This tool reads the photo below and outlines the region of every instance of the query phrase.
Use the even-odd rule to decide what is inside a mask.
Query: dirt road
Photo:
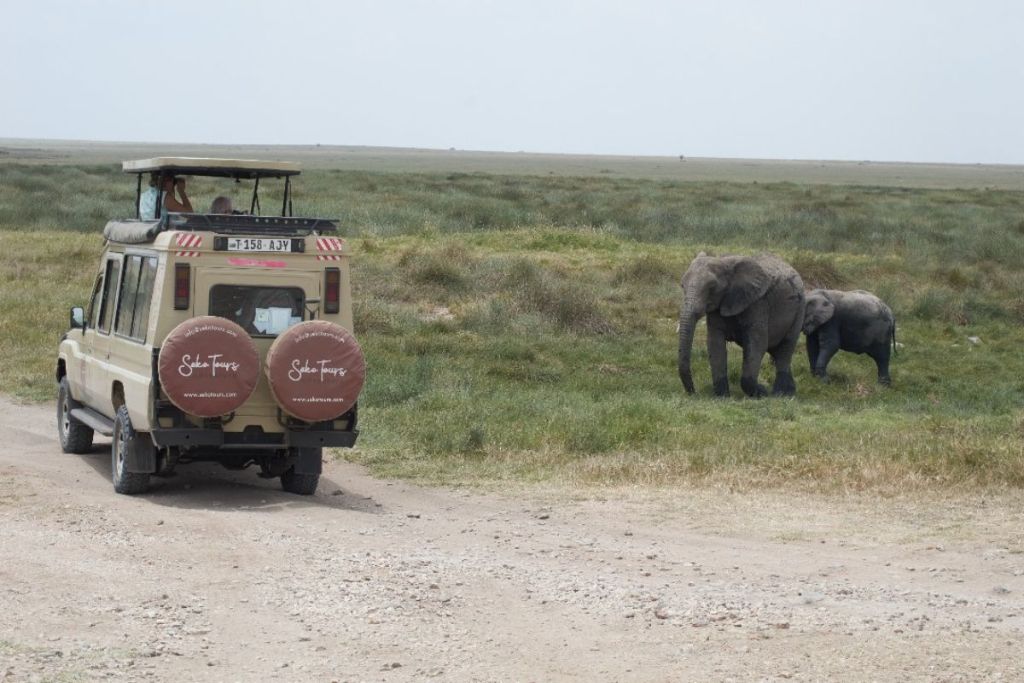
[[[209,465],[185,468],[143,497],[118,496],[111,491],[107,445],[86,456],[63,455],[56,444],[52,408],[0,403],[0,680],[408,681],[432,678],[448,681],[917,680],[1024,680],[1024,517],[1021,496],[938,504],[699,491],[653,494],[636,491],[571,502],[552,492],[484,494],[428,489],[370,478],[358,467],[339,462],[328,464],[317,495],[310,500],[282,493],[275,482]]]

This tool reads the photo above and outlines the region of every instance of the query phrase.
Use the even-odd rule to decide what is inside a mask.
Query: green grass
[[[352,456],[381,474],[454,484],[550,481],[584,486],[661,485],[700,482],[838,490],[992,489],[1024,487],[1024,193],[1004,190],[940,190],[777,183],[677,182],[623,178],[380,173],[321,170],[301,176],[295,212],[338,217],[352,244],[356,332],[368,358],[369,372],[361,406],[362,437]],[[675,369],[679,276],[700,249],[715,253],[774,251],[795,265],[809,285],[872,290],[888,301],[897,314],[900,351],[893,361],[893,388],[879,388],[870,358],[845,354],[835,357],[827,386],[810,377],[801,343],[796,362],[797,399],[752,401],[738,395],[738,348],[731,349],[733,399],[712,399],[702,326],[693,350],[698,397],[684,395]],[[135,189],[115,168],[0,165],[0,354],[0,391],[30,400],[52,399],[54,351],[71,305],[85,303],[106,217],[127,214]],[[190,185],[197,207],[208,203],[223,187],[198,181]],[[278,205],[268,191],[263,208]]]

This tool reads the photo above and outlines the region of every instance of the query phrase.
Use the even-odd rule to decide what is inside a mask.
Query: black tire
[[[144,493],[148,489],[150,475],[146,473],[133,473],[125,470],[125,451],[133,444],[134,440],[148,437],[136,434],[131,424],[127,408],[122,405],[116,410],[111,447],[112,475],[112,480],[115,492],[122,494],[132,495]]]
[[[307,473],[295,473],[294,465],[281,475],[281,484],[284,491],[299,495],[310,495],[314,494],[318,486],[320,475]]]
[[[94,433],[93,429],[73,419],[70,415],[70,411],[80,405],[72,398],[66,376],[60,379],[57,403],[57,425],[60,444],[64,453],[82,454],[90,451],[93,443]]]

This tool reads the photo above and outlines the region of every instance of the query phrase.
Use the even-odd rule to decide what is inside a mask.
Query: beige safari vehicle
[[[323,447],[352,447],[357,437],[357,400],[365,375],[365,359],[353,335],[348,246],[331,220],[292,216],[291,179],[300,172],[297,164],[226,159],[158,158],[123,163],[124,172],[138,175],[135,218],[108,222],[103,233],[106,240],[88,306],[71,308],[70,329],[60,341],[57,363],[59,440],[65,453],[89,452],[96,432],[111,437],[112,481],[117,493],[136,494],[146,491],[153,476],[170,476],[180,464],[212,460],[234,470],[256,465],[263,477],[279,477],[284,490],[299,494],[314,494],[321,471]],[[164,210],[157,198],[153,216],[140,215],[144,175],[157,189],[172,178],[186,176],[215,177],[252,186],[252,199],[247,213],[175,213]],[[281,216],[259,214],[260,181],[283,180]]]

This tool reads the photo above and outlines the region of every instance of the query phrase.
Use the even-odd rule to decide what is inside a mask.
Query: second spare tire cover
[[[161,347],[158,360],[158,375],[164,392],[173,404],[186,413],[202,417],[216,417],[232,413],[248,400],[258,384],[260,359],[254,342],[241,326],[227,319],[214,316],[202,316],[182,322],[170,332]]]
[[[335,419],[353,407],[364,383],[366,369],[363,354],[353,335],[347,330],[333,323],[322,320],[313,320],[300,323],[289,328],[274,341],[267,355],[265,372],[274,399],[285,413],[308,422],[320,422]]]

